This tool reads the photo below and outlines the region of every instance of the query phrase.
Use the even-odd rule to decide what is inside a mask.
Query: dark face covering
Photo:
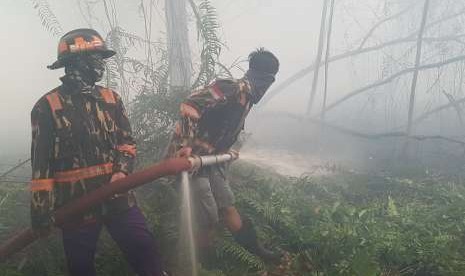
[[[72,90],[77,92],[88,91],[98,82],[102,79],[105,69],[105,62],[101,55],[95,54],[87,55],[79,56],[72,60],[66,65],[65,70],[66,75],[62,78],[63,84],[70,86]]]
[[[268,89],[272,84],[275,80],[275,78],[274,74],[266,73],[250,69],[249,69],[245,75],[249,82],[251,86],[251,90],[250,93],[252,100],[253,103],[256,104],[260,101]]]

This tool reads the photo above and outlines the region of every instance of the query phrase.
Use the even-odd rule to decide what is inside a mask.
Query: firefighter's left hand
[[[127,175],[122,172],[116,172],[118,173],[114,173],[111,178],[110,183],[115,181],[126,177],[126,176]]]

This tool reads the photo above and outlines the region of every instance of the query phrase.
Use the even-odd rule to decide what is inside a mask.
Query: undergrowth
[[[268,266],[260,259],[244,250],[233,241],[227,231],[220,230],[216,243],[216,254],[211,261],[214,265],[200,275],[287,275],[291,276],[316,275],[465,275],[465,242],[463,233],[465,228],[465,185],[458,180],[443,176],[425,173],[409,178],[386,174],[378,175],[343,173],[325,177],[285,178],[244,163],[237,163],[232,170],[231,183],[235,192],[237,205],[243,215],[250,217],[258,227],[260,237],[265,246],[286,252],[287,259],[279,266]],[[172,180],[164,179],[139,189],[139,204],[147,216],[150,225],[158,239],[168,268],[175,268],[177,228],[177,194]],[[12,276],[23,275],[46,276],[64,275],[66,269],[61,245],[58,235],[34,245],[0,266],[0,275]],[[28,196],[26,190],[13,188],[11,184],[0,188],[0,236],[3,241],[8,234],[28,224]],[[104,234],[101,240],[96,262],[99,275],[133,275],[114,243]]]

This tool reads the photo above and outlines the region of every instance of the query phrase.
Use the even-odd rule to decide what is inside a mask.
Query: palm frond
[[[39,17],[43,26],[45,27],[47,31],[51,32],[54,36],[60,36],[63,34],[63,30],[60,24],[55,15],[51,9],[49,3],[45,0],[31,0],[33,6],[38,12]]]
[[[241,267],[247,267],[251,270],[264,270],[265,266],[262,260],[256,256],[252,254],[238,244],[229,239],[222,239],[218,242],[217,249],[217,254],[220,259],[224,259],[235,260],[241,263]]]
[[[128,32],[122,28],[121,27],[117,27],[112,30],[112,34],[116,34],[123,39],[125,39],[127,44],[130,45],[134,46],[138,46],[140,47],[144,45],[149,44],[152,46],[159,46],[163,44],[159,42],[149,41],[142,37],[132,33]]]
[[[223,44],[218,35],[219,23],[216,9],[209,0],[202,0],[199,5],[196,5],[193,0],[189,0],[196,19],[198,32],[198,39],[202,42],[201,61],[200,69],[196,80],[194,83],[193,87],[196,87],[208,84],[212,79],[216,77],[216,68]]]

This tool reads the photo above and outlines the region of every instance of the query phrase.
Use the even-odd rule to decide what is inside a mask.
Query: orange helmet
[[[64,67],[69,58],[77,55],[83,53],[100,53],[103,58],[108,58],[116,54],[116,52],[107,48],[105,43],[103,39],[98,32],[92,29],[77,29],[69,32],[62,36],[59,42],[58,49],[57,60],[52,65],[46,66],[50,69],[56,69]]]

